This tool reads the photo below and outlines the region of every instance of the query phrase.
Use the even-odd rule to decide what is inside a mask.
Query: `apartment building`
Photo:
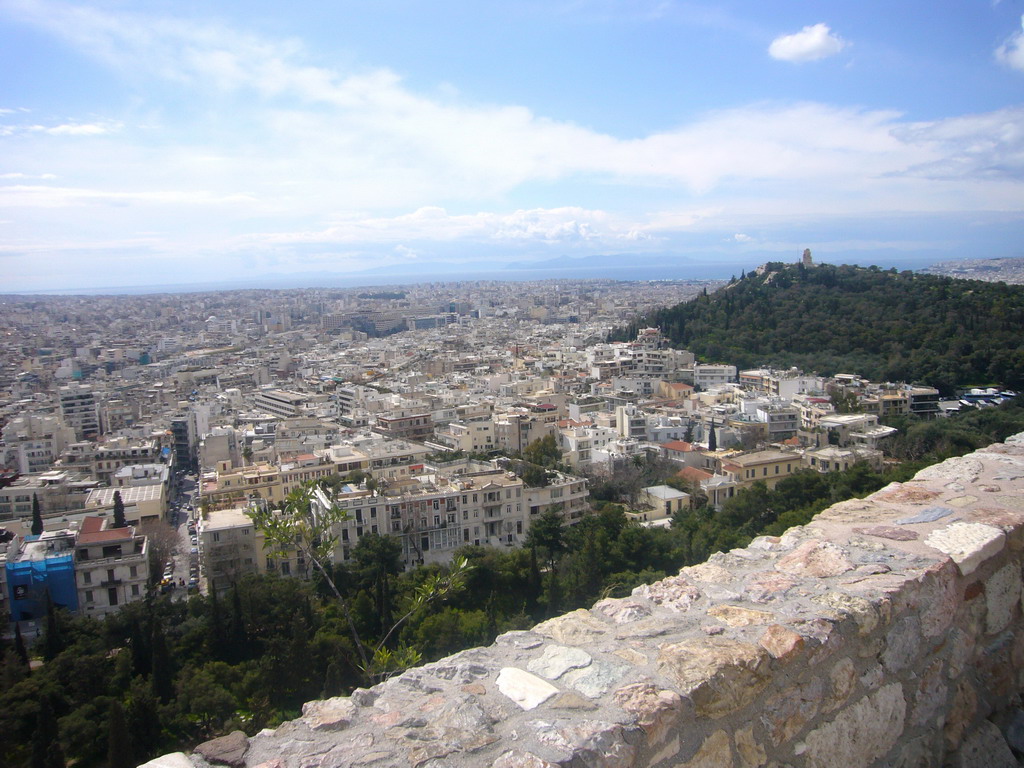
[[[721,461],[722,472],[733,478],[742,488],[751,485],[757,481],[763,481],[771,489],[783,478],[802,468],[802,461],[798,454],[781,451],[767,450],[729,456]]]
[[[197,528],[203,571],[210,589],[217,592],[224,591],[245,574],[255,573],[260,570],[260,558],[263,554],[262,538],[258,538],[254,522],[244,506],[211,511],[199,520]]]
[[[58,400],[64,423],[75,431],[76,440],[96,440],[100,435],[99,400],[91,385],[75,383],[58,388]]]
[[[89,516],[83,520],[75,538],[75,574],[80,612],[99,618],[117,610],[124,604],[140,600],[145,596],[148,576],[148,542],[146,536],[137,534],[133,527],[111,528],[112,520]]]

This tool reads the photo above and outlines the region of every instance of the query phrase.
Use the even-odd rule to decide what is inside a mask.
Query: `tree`
[[[419,661],[415,653],[396,653],[388,647],[392,635],[416,613],[433,603],[443,601],[463,588],[470,565],[464,557],[454,557],[447,569],[434,572],[414,590],[405,613],[399,617],[375,644],[364,640],[357,628],[350,601],[340,590],[332,575],[333,556],[339,541],[339,525],[346,519],[347,513],[333,504],[325,508],[319,504],[314,507],[313,498],[316,487],[315,481],[300,485],[289,494],[281,511],[275,511],[264,505],[253,505],[249,511],[256,527],[264,535],[264,545],[270,558],[281,558],[298,551],[311,563],[340,606],[353,643],[360,660],[360,667],[368,682],[376,682]]]
[[[65,643],[60,618],[57,614],[55,605],[48,590],[46,596],[46,621],[43,642],[43,656],[46,661],[51,661],[56,658],[65,647]]]
[[[33,492],[32,507],[32,515],[31,534],[37,536],[42,534],[44,529],[41,513],[40,504],[37,495]]]
[[[709,428],[708,445],[708,449],[711,453],[717,450],[717,441],[715,425],[713,419]]]
[[[39,705],[36,729],[33,735],[32,742],[31,768],[65,768],[65,761],[59,738],[58,727],[52,704],[49,695],[44,695]]]
[[[562,452],[558,446],[558,442],[554,434],[550,433],[533,441],[523,449],[523,458],[532,463],[542,466],[553,466],[561,460]]]
[[[356,568],[369,583],[374,592],[376,611],[382,633],[393,624],[391,593],[391,577],[402,572],[401,554],[401,544],[394,537],[371,533],[361,537],[351,552]]]
[[[141,524],[138,529],[138,533],[146,536],[150,555],[150,569],[151,575],[155,580],[160,574],[164,565],[170,561],[176,553],[180,544],[178,533],[170,526],[158,520],[152,520]]]
[[[20,622],[17,621],[15,631],[15,652],[20,663],[24,666],[25,670],[30,671],[30,661],[27,650],[20,628]]]
[[[129,731],[128,730],[124,711],[120,702],[116,698],[111,704],[108,717],[108,738],[107,761],[108,768],[134,768],[135,764]]]
[[[536,547],[546,554],[548,569],[553,572],[556,568],[558,558],[565,549],[564,522],[559,505],[552,505],[538,516],[530,525],[524,546],[531,548]]]
[[[113,528],[123,528],[127,525],[125,517],[125,513],[124,504],[121,496],[120,491],[115,491],[113,495]]]

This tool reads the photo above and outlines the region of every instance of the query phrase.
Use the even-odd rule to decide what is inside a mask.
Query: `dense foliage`
[[[992,383],[1016,389],[1024,388],[1024,287],[854,266],[821,265],[810,267],[770,263],[764,273],[747,275],[716,292],[670,308],[659,310],[637,321],[616,335],[621,340],[634,338],[638,327],[659,326],[674,345],[689,349],[706,361],[733,363],[742,368],[765,365],[794,366],[824,374],[856,373],[873,380],[919,382],[950,392],[958,385]]]

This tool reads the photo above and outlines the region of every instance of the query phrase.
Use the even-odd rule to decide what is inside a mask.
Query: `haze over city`
[[[723,277],[773,258],[791,259],[807,246],[823,261],[917,267],[942,259],[1015,256],[1021,238],[1024,56],[1020,3],[713,3],[589,1],[503,4],[382,2],[345,4],[64,2],[0,1],[0,61],[6,75],[0,103],[0,251],[8,291],[68,291],[136,286],[289,284],[557,274],[604,277]]]

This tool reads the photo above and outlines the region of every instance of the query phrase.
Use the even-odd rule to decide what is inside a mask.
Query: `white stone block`
[[[147,762],[137,768],[194,768],[193,764],[186,754],[179,752],[163,755]]]
[[[519,668],[507,667],[500,670],[497,680],[497,686],[499,691],[511,699],[524,710],[532,710],[559,692],[558,688],[539,677]]]
[[[1005,545],[1006,537],[1002,531],[995,527],[978,523],[957,522],[932,532],[925,541],[927,545],[949,555],[963,575],[967,575],[975,571],[981,563],[1000,552]]]

